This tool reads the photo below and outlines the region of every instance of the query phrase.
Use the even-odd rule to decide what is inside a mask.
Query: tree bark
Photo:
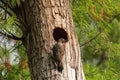
[[[26,18],[24,18],[25,23],[27,24],[26,29],[27,30],[23,32],[24,40],[23,38],[23,43],[25,46],[27,50],[29,67],[30,68],[31,78],[33,80],[85,80],[85,79],[82,66],[80,54],[80,48],[75,32],[75,28],[73,22],[70,5],[72,3],[68,0],[25,0],[25,14]],[[65,44],[65,54],[62,59],[64,68],[62,72],[59,72],[56,68],[55,70],[54,62],[52,58],[52,53],[53,53],[52,49],[53,47],[56,43],[58,39],[63,38],[67,41]]]

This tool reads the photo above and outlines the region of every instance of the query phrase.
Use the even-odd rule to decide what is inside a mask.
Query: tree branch
[[[14,35],[11,32],[8,32],[9,34],[0,31],[0,34],[15,40],[22,40],[22,38],[19,38]],[[10,35],[9,35],[10,34]]]
[[[8,8],[6,12],[11,16],[15,14],[13,11]],[[4,11],[5,9],[5,7],[1,5],[0,4],[0,9],[1,7]]]
[[[101,33],[102,32],[99,33],[91,39],[88,41],[80,45],[80,47],[81,47],[87,44],[97,38]]]
[[[22,43],[18,45],[12,49],[8,50],[10,53],[12,52],[22,45],[24,45]]]
[[[8,4],[9,3],[4,0],[1,0],[1,3],[8,6],[8,8],[9,8],[13,11],[12,7]]]

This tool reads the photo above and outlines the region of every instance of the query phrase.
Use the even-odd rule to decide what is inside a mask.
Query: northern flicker
[[[62,38],[61,37],[53,47],[53,57],[54,61],[57,66],[57,70],[60,72],[62,72],[63,68],[63,64],[62,60],[63,56],[65,53],[65,44],[66,40]]]

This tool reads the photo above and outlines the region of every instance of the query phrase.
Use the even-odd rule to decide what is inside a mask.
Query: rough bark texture
[[[75,26],[74,28],[71,12],[70,5],[70,1],[68,0],[28,0],[28,1],[26,0],[25,4],[25,16],[27,16],[24,21],[27,24],[26,29],[28,30],[23,33],[24,38],[23,42],[27,50],[28,58],[29,62],[29,66],[31,74],[31,79],[34,80],[85,80],[82,66],[81,62],[80,51],[79,42],[78,44],[77,38],[75,34]],[[56,38],[61,38],[61,37],[65,38],[65,36],[66,36],[67,41],[65,44],[65,54],[63,57],[63,64],[64,68],[61,74],[58,70],[57,71],[54,67],[54,63],[51,57],[53,52],[52,49],[56,42]],[[53,32],[55,28],[57,28],[58,27],[62,28],[66,31],[67,35],[63,35],[65,34],[63,33],[60,34],[55,37],[53,37]],[[62,35],[64,36],[59,36]]]

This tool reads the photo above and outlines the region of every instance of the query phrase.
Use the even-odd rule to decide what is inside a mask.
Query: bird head
[[[61,38],[57,40],[59,41],[57,42],[65,43],[67,41],[63,38]]]

